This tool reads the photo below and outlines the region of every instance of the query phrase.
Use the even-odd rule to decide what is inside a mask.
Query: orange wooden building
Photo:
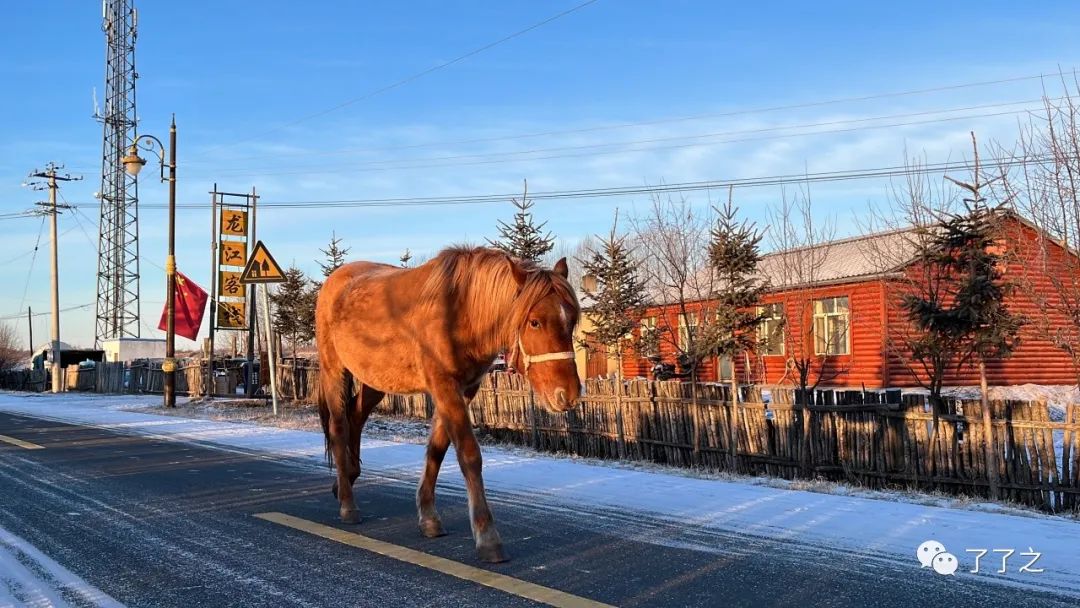
[[[920,276],[915,257],[914,231],[902,230],[833,241],[820,246],[765,255],[760,267],[772,286],[760,309],[770,317],[759,328],[759,337],[769,337],[762,351],[730,361],[711,356],[702,363],[699,375],[702,381],[725,381],[735,374],[739,383],[794,384],[798,381],[792,360],[810,361],[813,372],[811,384],[820,378],[820,387],[849,387],[873,389],[918,386],[911,367],[895,338],[912,329],[899,306],[899,297]],[[1020,285],[1006,302],[1011,312],[1030,319],[1021,332],[1021,343],[1010,358],[987,361],[990,385],[1039,384],[1076,384],[1078,375],[1069,356],[1045,337],[1044,321],[1049,313],[1049,326],[1069,325],[1064,318],[1053,318],[1057,295],[1047,277],[1080,271],[1080,259],[1056,243],[1045,240],[1032,224],[1010,215],[1002,223],[998,244],[1005,256],[1004,276]],[[683,317],[672,304],[648,308],[639,331],[661,330],[658,357],[669,363],[676,362],[678,340],[685,340],[686,326],[711,311],[709,302],[694,302]],[[626,377],[649,377],[654,361],[629,351],[624,356],[623,372]],[[979,384],[975,368],[948,375],[945,386],[965,386]]]

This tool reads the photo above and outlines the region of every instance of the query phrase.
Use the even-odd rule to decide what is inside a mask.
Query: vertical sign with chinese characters
[[[227,330],[245,330],[249,328],[246,316],[247,307],[246,288],[239,282],[240,274],[247,260],[249,232],[249,210],[247,205],[229,205],[222,202],[219,206],[219,216],[216,220],[219,238],[217,246],[218,256],[215,299],[216,303],[216,329]]]

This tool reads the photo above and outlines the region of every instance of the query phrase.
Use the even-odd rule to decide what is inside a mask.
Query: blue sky
[[[975,130],[983,142],[1014,143],[1019,113],[1059,85],[1032,80],[766,112],[762,108],[1048,74],[1080,65],[1079,6],[1076,2],[744,3],[602,0],[542,27],[385,93],[300,121],[506,36],[578,4],[580,0],[476,2],[136,2],[139,131],[166,138],[170,114],[177,116],[180,203],[207,203],[212,185],[235,192],[256,187],[266,202],[513,193],[527,177],[532,190],[561,190],[881,167],[903,163],[905,150],[937,163],[969,156],[968,132]],[[99,4],[92,1],[44,1],[8,6],[0,49],[0,110],[0,214],[28,209],[41,195],[20,186],[29,170],[55,160],[86,179],[66,186],[62,195],[82,212],[61,216],[61,308],[94,302],[97,234],[93,193],[99,189],[101,126],[92,119],[94,90],[102,97],[105,52]],[[482,242],[511,211],[508,204],[455,207],[263,210],[258,229],[278,260],[316,274],[319,251],[334,230],[351,247],[350,258],[392,261],[407,247],[422,255],[457,241]],[[40,219],[0,220],[0,317],[49,310],[48,255],[45,246],[30,267]],[[645,195],[623,198],[537,202],[536,213],[567,246],[606,228],[616,205],[629,214],[649,204]],[[141,214],[144,336],[155,337],[164,287],[165,212],[148,206]],[[860,181],[813,186],[819,213],[835,217],[841,234],[853,232],[868,204],[886,200],[888,182]],[[202,285],[209,285],[209,208],[182,210],[177,221],[180,270]],[[64,341],[85,345],[93,341],[93,307],[63,313]],[[780,197],[779,187],[735,191],[745,216],[764,223],[766,208]],[[166,192],[148,168],[139,186],[143,204],[164,204]],[[35,341],[47,337],[48,317],[35,318]],[[674,144],[626,144],[659,138]],[[708,196],[697,192],[692,199],[705,207]],[[794,128],[828,122],[838,127]],[[15,324],[25,337],[26,321]]]

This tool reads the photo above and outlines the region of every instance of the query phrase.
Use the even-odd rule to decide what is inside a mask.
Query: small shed
[[[104,362],[128,362],[138,359],[165,359],[166,341],[162,339],[138,338],[115,338],[101,341],[104,352]]]

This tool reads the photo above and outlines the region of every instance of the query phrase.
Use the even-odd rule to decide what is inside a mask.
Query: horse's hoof
[[[343,508],[340,512],[340,518],[343,524],[359,524],[361,520],[359,510],[355,509],[347,510]]]
[[[501,543],[499,544],[477,546],[478,555],[481,561],[491,563],[499,563],[508,561],[509,558]]]
[[[431,519],[425,519],[420,521],[419,526],[421,533],[428,538],[436,538],[446,535],[440,520],[433,518]]]

